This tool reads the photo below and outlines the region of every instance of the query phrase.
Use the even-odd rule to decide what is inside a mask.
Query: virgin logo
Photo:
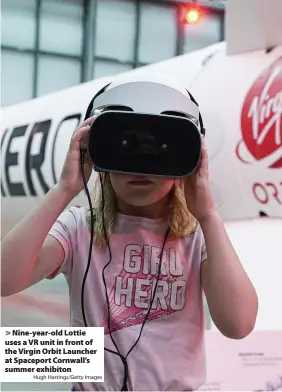
[[[258,163],[265,167],[274,168],[282,168],[282,57],[280,57],[268,68],[260,75],[250,89],[247,95],[243,106],[241,118],[242,139],[238,144],[236,150],[237,157],[244,163]]]

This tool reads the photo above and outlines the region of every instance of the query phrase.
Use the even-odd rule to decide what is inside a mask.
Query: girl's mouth
[[[153,182],[146,178],[147,177],[141,176],[137,176],[135,177],[131,180],[128,183],[128,184],[136,186],[147,186],[152,184]]]

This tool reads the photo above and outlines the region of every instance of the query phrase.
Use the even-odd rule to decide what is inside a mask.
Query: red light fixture
[[[186,16],[185,18],[187,23],[192,24],[193,24],[197,23],[200,18],[200,13],[198,9],[192,8],[194,9],[189,9],[186,14]]]

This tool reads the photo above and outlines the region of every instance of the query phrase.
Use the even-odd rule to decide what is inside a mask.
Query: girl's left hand
[[[209,182],[208,157],[207,150],[204,138],[202,135],[202,151],[201,160],[197,168],[194,173],[184,178],[184,186],[186,202],[189,210],[192,215],[200,222],[204,219],[208,217],[216,212],[215,204],[211,192]]]

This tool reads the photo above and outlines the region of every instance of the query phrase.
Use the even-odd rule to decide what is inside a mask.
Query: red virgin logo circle
[[[261,163],[264,167],[275,168],[282,168],[282,56],[273,63],[259,76],[251,87],[246,97],[241,114],[241,124],[242,138],[238,144],[236,150],[237,157],[244,163]]]

